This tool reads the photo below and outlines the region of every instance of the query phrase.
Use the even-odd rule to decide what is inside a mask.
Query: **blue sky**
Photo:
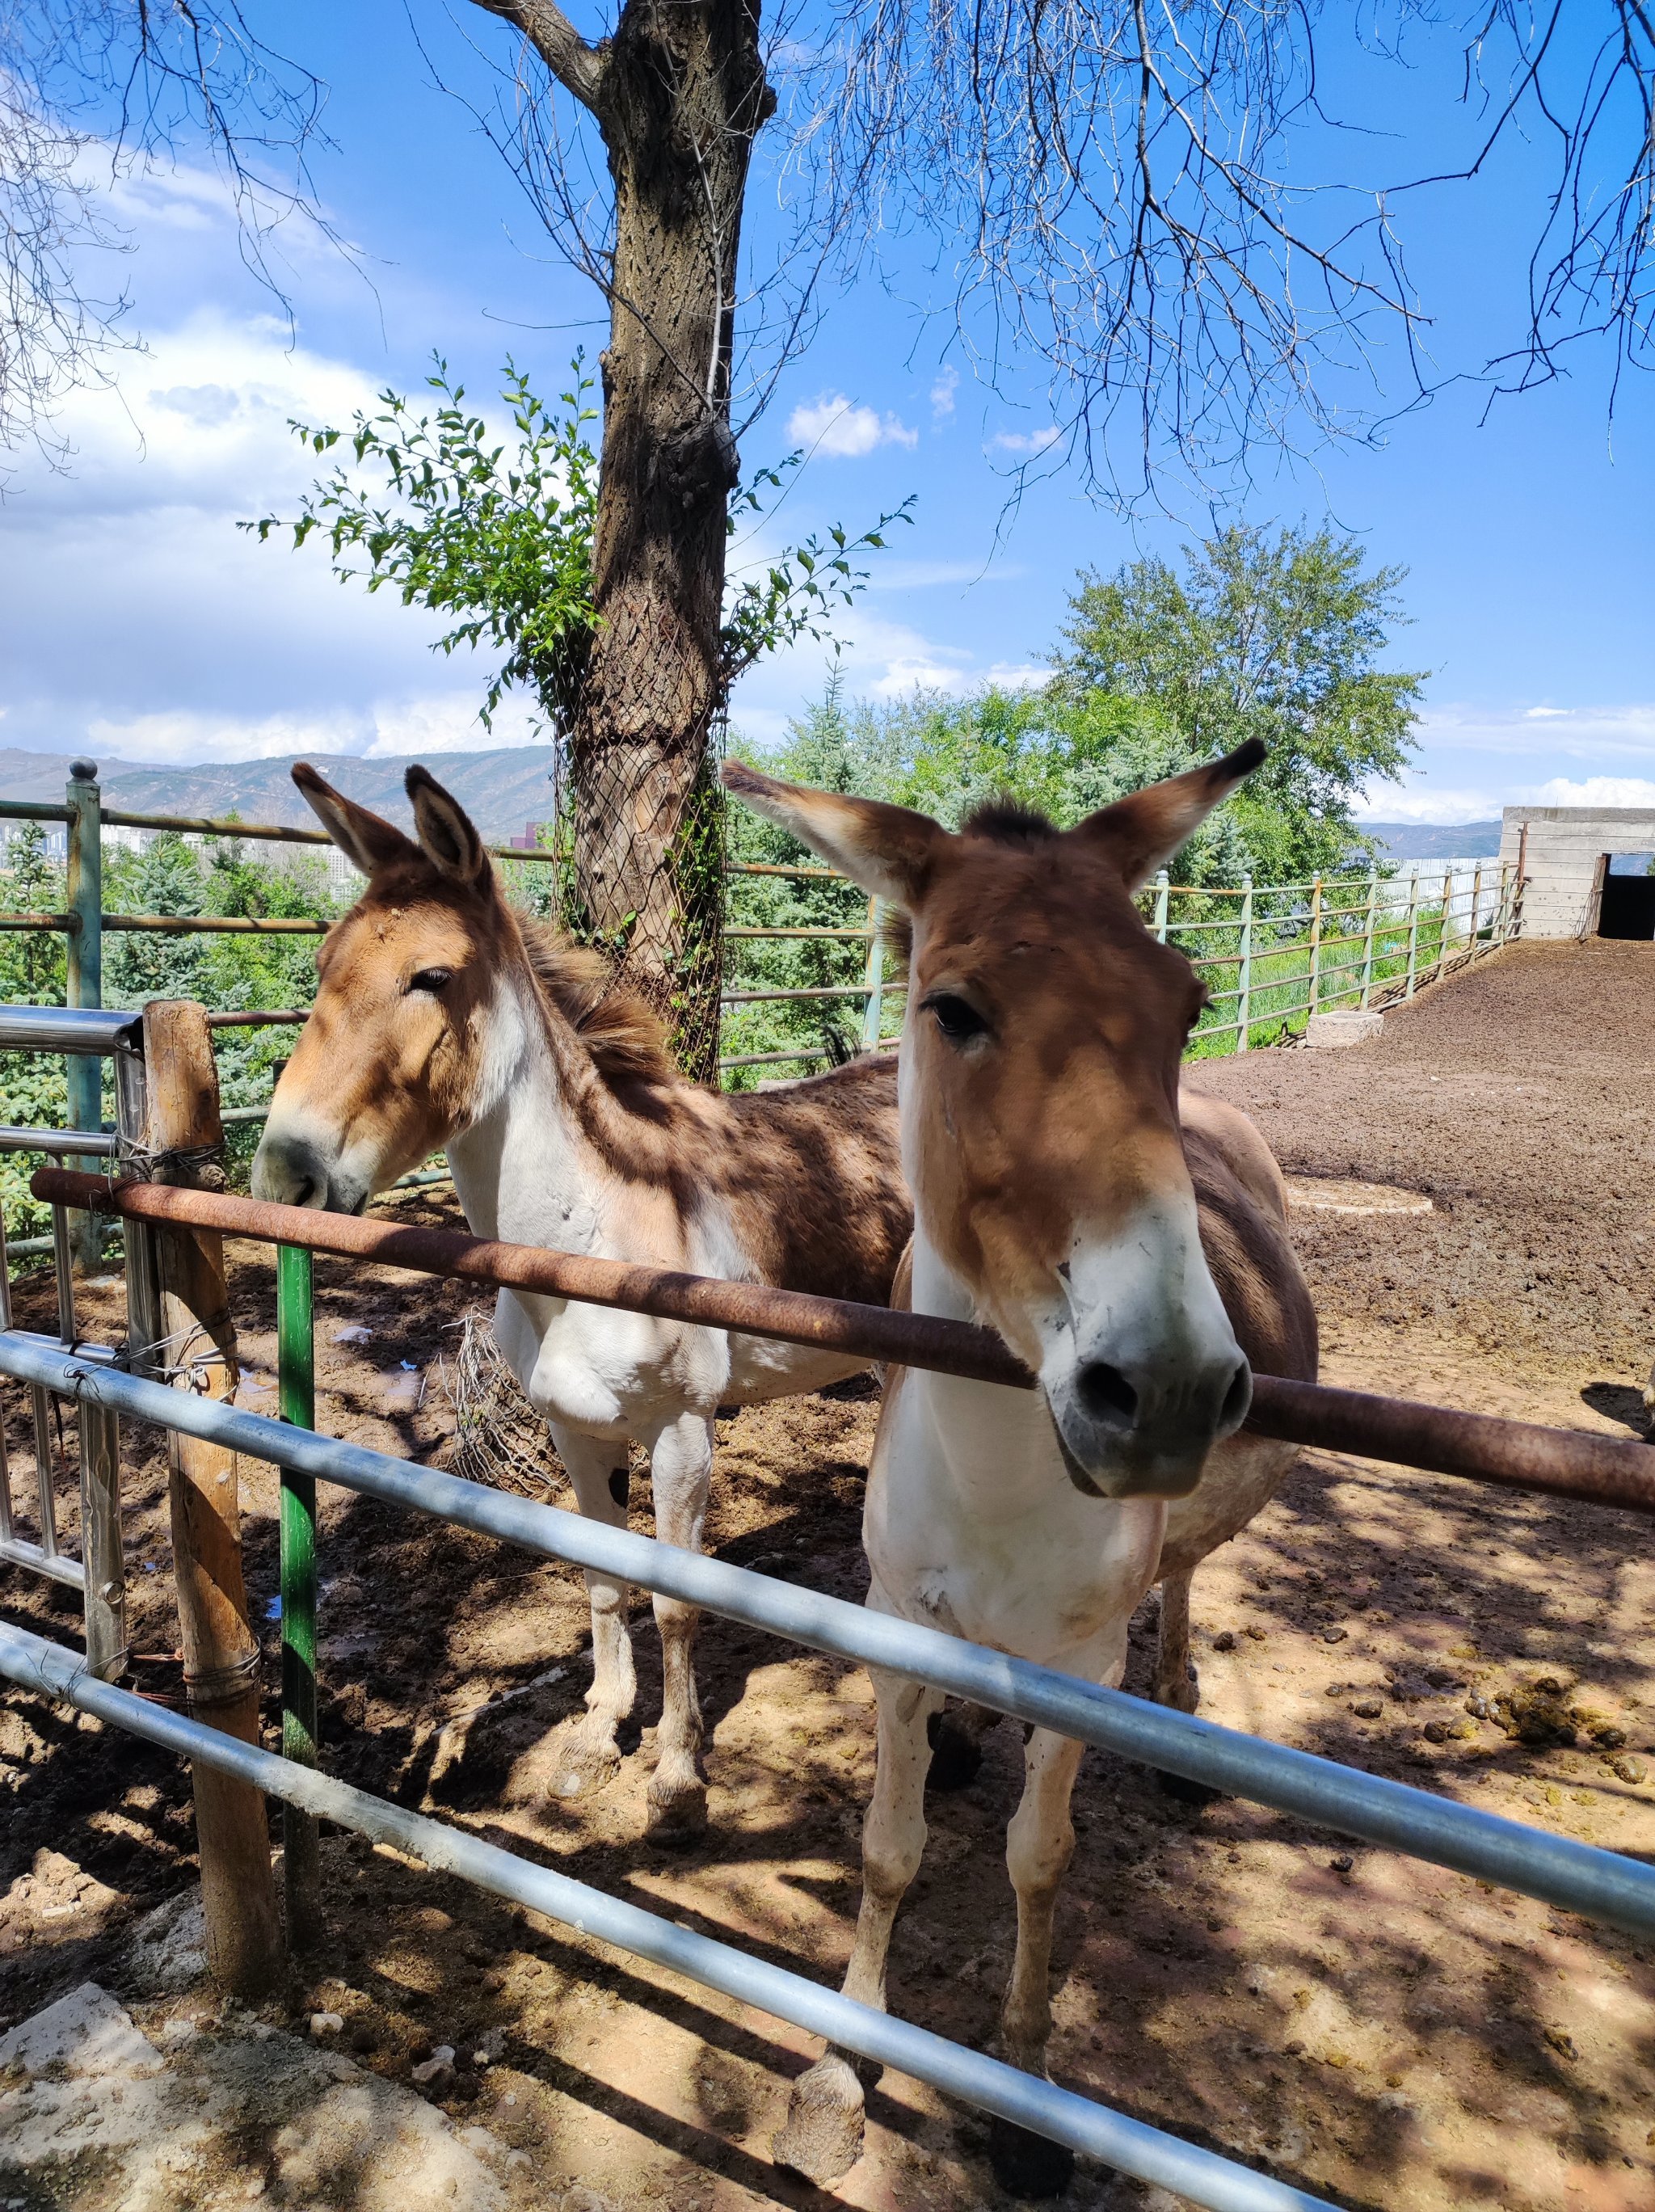
[[[528,738],[527,715],[508,710],[491,740],[475,721],[481,672],[433,655],[425,619],[331,580],[323,553],[262,548],[235,532],[238,518],[288,512],[309,474],[285,419],[342,422],[386,381],[409,389],[434,348],[480,392],[508,349],[553,388],[575,343],[602,344],[596,295],[555,262],[500,157],[431,71],[479,94],[510,42],[481,10],[416,8],[428,52],[421,58],[402,6],[363,0],[349,10],[296,3],[280,11],[280,41],[328,81],[333,150],[316,161],[318,189],[355,264],[300,222],[280,236],[295,329],[244,268],[222,184],[186,147],[177,167],[124,179],[110,196],[133,247],[121,270],[144,346],[116,360],[112,388],[74,398],[64,417],[76,453],[62,474],[26,459],[0,512],[0,744],[148,760],[215,760],[297,750],[403,752]],[[1521,798],[1655,803],[1654,390],[1637,374],[1624,383],[1610,434],[1604,357],[1584,351],[1572,380],[1493,408],[1468,384],[1395,422],[1379,450],[1349,445],[1260,475],[1238,511],[1256,522],[1333,520],[1383,562],[1409,569],[1394,663],[1430,671],[1417,767],[1368,795],[1376,817],[1469,820]],[[887,273],[828,299],[817,336],[743,446],[749,466],[803,443],[812,458],[742,558],[838,519],[857,530],[912,492],[917,521],[876,564],[873,587],[842,625],[850,688],[871,697],[1037,676],[1077,569],[1178,548],[1202,516],[1124,521],[1087,499],[1072,471],[1058,467],[1007,515],[1008,472],[1052,419],[1037,379],[997,398],[897,295],[921,284],[918,256],[897,244]],[[1461,363],[1516,330],[1527,232],[1543,174],[1539,149],[1516,146],[1476,188],[1419,195],[1399,215],[1440,364]],[[1434,167],[1462,141],[1428,46],[1391,97],[1388,173]],[[743,679],[733,719],[767,742],[822,684],[825,653],[815,645],[786,653]],[[755,195],[751,232],[760,249],[773,225]],[[1352,148],[1353,171],[1380,159],[1367,144]]]

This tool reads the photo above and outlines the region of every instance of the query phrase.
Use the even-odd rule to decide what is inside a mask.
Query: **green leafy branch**
[[[488,645],[505,656],[489,679],[481,717],[487,726],[506,687],[519,683],[532,690],[557,726],[572,717],[593,629],[592,548],[597,512],[597,462],[584,430],[597,416],[585,403],[593,384],[578,355],[558,412],[530,391],[526,374],[508,360],[501,393],[518,436],[514,448],[491,441],[483,418],[466,410],[464,386],[452,383],[440,356],[426,382],[443,403],[428,417],[393,390],[381,392],[379,415],[357,414],[351,432],[292,422],[293,431],[320,456],[348,443],[358,468],[371,464],[385,473],[390,497],[367,490],[343,465],[302,498],[300,519],[289,524],[270,516],[243,526],[266,541],[273,532],[291,529],[295,550],[314,532],[324,532],[338,576],[398,591],[402,602],[462,617],[436,643],[444,653]]]
[[[294,434],[320,457],[345,446],[351,455],[303,496],[296,521],[269,517],[240,525],[263,541],[289,530],[295,550],[320,532],[339,578],[397,590],[403,603],[460,617],[435,643],[445,653],[487,647],[503,655],[488,680],[481,716],[487,727],[506,688],[518,683],[533,690],[559,733],[572,726],[597,617],[593,605],[593,549],[598,515],[598,465],[585,432],[597,414],[585,403],[593,386],[578,354],[556,410],[530,391],[526,374],[508,360],[501,391],[518,442],[494,441],[439,356],[427,384],[441,402],[429,416],[391,389],[380,393],[379,414],[357,413],[350,431],[291,422]],[[884,547],[890,526],[912,521],[912,495],[854,539],[839,525],[781,554],[761,574],[739,580],[728,592],[721,635],[721,672],[726,686],[763,655],[806,637],[832,640],[831,620],[867,583],[859,557]],[[757,516],[803,457],[796,452],[776,467],[763,467],[731,500],[727,527],[733,537],[744,516]],[[377,472],[370,488],[355,473],[367,466]]]
[[[722,631],[724,675],[727,685],[764,655],[807,637],[840,646],[831,627],[836,612],[850,605],[868,581],[868,571],[852,566],[859,556],[886,548],[885,532],[895,523],[912,525],[915,495],[911,494],[894,509],[882,514],[874,526],[852,539],[839,524],[830,526],[825,542],[815,534],[779,556],[761,577],[744,578],[728,592]],[[785,476],[803,464],[803,452],[793,452],[777,466],[762,468],[732,497],[726,526],[733,538],[743,515],[762,514],[764,490],[782,493]]]

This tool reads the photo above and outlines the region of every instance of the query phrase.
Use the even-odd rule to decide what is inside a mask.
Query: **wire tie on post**
[[[122,1180],[145,1183],[187,1184],[221,1192],[228,1188],[222,1139],[209,1143],[153,1151],[124,1141],[118,1162]]]
[[[234,1705],[244,1697],[249,1686],[257,1682],[261,1665],[261,1653],[257,1647],[252,1652],[224,1666],[192,1674],[185,1670],[185,1684],[188,1703],[192,1711],[206,1711]]]

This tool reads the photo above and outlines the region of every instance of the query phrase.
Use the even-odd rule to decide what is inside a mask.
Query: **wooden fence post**
[[[1253,879],[1250,873],[1243,876],[1239,954],[1237,1018],[1238,1021],[1236,1052],[1248,1051],[1250,1043],[1253,921]]]
[[[1374,939],[1378,879],[1376,872],[1371,872],[1367,880],[1362,962],[1361,971],[1361,1007],[1366,1011],[1371,996],[1374,954]]]
[[[862,1045],[865,1051],[878,1050],[882,1026],[883,951],[880,938],[881,915],[879,900],[869,897],[866,925],[870,934],[864,979],[867,994],[863,1025]]]
[[[1167,940],[1169,885],[1169,872],[1163,867],[1155,878],[1155,896],[1153,931],[1158,941],[1164,945]]]
[[[260,1740],[259,1643],[250,1625],[241,1561],[237,1459],[222,1447],[173,1431],[169,1432],[171,1523],[187,1696],[194,1717],[252,1744]],[[262,1995],[280,1979],[284,1966],[264,1798],[250,1785],[197,1765],[193,1784],[209,1966],[217,1981],[239,1996]],[[197,1188],[209,1183],[222,1136],[216,1068],[203,1007],[188,1001],[153,1001],[144,1013],[151,1171],[155,1179]],[[155,1237],[161,1346],[166,1377],[176,1386],[222,1401],[232,1397],[238,1376],[221,1234],[169,1226]]]
[[[1312,880],[1311,902],[1308,992],[1308,1012],[1313,1016],[1319,1010],[1319,955],[1322,925],[1323,884],[1321,877],[1319,873]]]

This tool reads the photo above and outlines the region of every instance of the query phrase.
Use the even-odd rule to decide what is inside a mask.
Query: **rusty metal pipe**
[[[72,1203],[153,1222],[182,1224],[546,1296],[621,1309],[884,1361],[922,1366],[975,1380],[1032,1389],[1034,1379],[994,1332],[935,1317],[663,1269],[483,1239],[464,1234],[157,1185],[107,1183],[97,1176],[70,1174],[64,1187]],[[42,1194],[56,1171],[42,1169],[35,1180]]]
[[[97,1176],[48,1167],[37,1171],[30,1187],[39,1199],[153,1222],[189,1223],[252,1238],[534,1293],[655,1315],[1015,1388],[1033,1388],[1033,1378],[995,1332],[937,1317],[416,1227],[160,1185],[107,1183]],[[1655,1514],[1655,1449],[1637,1443],[1258,1374],[1248,1429],[1282,1441],[1519,1489]]]

